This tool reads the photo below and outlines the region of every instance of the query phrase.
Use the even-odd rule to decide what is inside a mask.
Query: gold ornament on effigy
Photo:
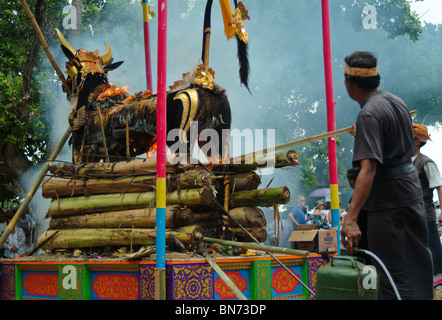
[[[248,41],[248,35],[245,29],[243,21],[246,20],[250,20],[250,17],[248,16],[248,12],[245,8],[242,2],[239,2],[238,6],[237,7],[234,11],[230,24],[234,27],[235,33],[238,37],[239,39],[245,43],[249,42]]]
[[[208,68],[206,69],[203,65],[199,65],[196,70],[195,72],[195,76],[194,83],[211,90],[214,88],[214,83],[215,73],[212,68]]]

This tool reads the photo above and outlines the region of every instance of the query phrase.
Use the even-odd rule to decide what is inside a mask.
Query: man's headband
[[[378,75],[377,71],[377,67],[369,68],[365,68],[351,67],[346,64],[345,65],[345,69],[344,71],[347,75],[355,77],[372,77]]]

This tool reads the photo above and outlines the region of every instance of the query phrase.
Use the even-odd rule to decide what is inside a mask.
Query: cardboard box
[[[331,228],[326,230],[322,229],[316,229],[316,224],[307,224],[303,225],[299,225],[292,233],[288,241],[294,242],[294,249],[305,250],[311,252],[315,252],[319,253],[327,248],[329,252],[337,252],[337,233],[338,227]]]

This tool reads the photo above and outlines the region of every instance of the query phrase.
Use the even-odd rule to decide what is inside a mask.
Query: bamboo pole
[[[0,248],[3,246],[7,238],[18,221],[31,201],[44,178],[51,164],[56,158],[72,133],[72,128],[69,127],[56,148],[44,166],[37,179],[28,194],[12,219],[1,236],[0,239]],[[21,4],[29,18],[34,28],[42,46],[50,62],[62,83],[62,84],[69,96],[73,95],[72,94],[71,90],[67,84],[64,75],[58,66],[53,56],[52,55],[39,26],[32,12],[27,4],[26,0],[21,0]]]
[[[143,193],[130,193],[118,195],[113,194],[95,195],[86,197],[63,198],[52,201],[48,210],[47,216],[54,217],[70,216],[89,213],[97,213],[109,211],[115,211],[144,208],[150,206],[155,207],[156,196],[156,192],[145,192]],[[173,204],[190,205],[210,205],[214,197],[211,189],[205,187],[198,189],[186,189],[179,192],[175,191],[167,194],[166,201],[164,205],[164,218],[165,220],[166,204],[173,205]]]
[[[290,190],[286,187],[279,187],[277,188],[269,188],[254,190],[248,190],[237,192],[232,193],[230,200],[231,207],[236,207],[257,206],[268,207],[274,204],[283,204],[287,203],[290,199]]]
[[[254,152],[244,155],[234,157],[230,159],[230,163],[242,162],[246,159],[250,158],[257,154],[268,154],[269,151],[274,152],[285,149],[293,147],[299,145],[315,141],[320,140],[347,133],[350,133],[356,129],[352,126],[344,128],[338,130],[332,131],[317,135],[309,137],[282,144],[272,148],[267,148],[260,151]],[[416,116],[416,109],[409,112],[411,116]]]
[[[135,245],[149,245],[156,242],[156,228],[98,228],[96,229],[68,229],[60,230],[53,236],[53,230],[49,230],[42,235],[39,239],[39,243],[46,242],[41,248],[48,249],[62,249],[85,248],[112,246]],[[175,243],[176,239],[186,245],[196,245],[202,242],[203,238],[203,232],[200,226],[188,226],[177,229],[169,229],[165,230],[165,241]],[[49,241],[45,241],[47,237],[53,237]]]
[[[118,177],[127,175],[155,173],[156,172],[157,158],[155,157],[144,159],[136,159],[129,161],[123,161],[112,163],[106,163],[100,162],[76,164],[68,163],[58,163],[51,166],[50,171],[53,175],[62,176],[87,177]],[[167,158],[166,166],[168,171],[178,171],[180,172],[191,169],[191,165],[184,165],[180,164],[181,160],[185,159],[187,156],[171,154]]]
[[[56,158],[62,149],[64,145],[70,136],[72,131],[71,127],[69,127],[54,151],[51,155],[41,171],[26,197],[15,214],[6,228],[0,238],[0,248],[3,246],[7,238],[21,217],[27,207],[31,201],[44,178],[52,163]]]
[[[39,26],[25,0],[21,0],[21,3],[25,11],[32,23],[39,39],[46,54],[49,60],[61,81],[65,89],[69,96],[71,96],[71,91],[67,84],[66,85],[66,81],[62,72],[55,61],[55,60],[51,53],[43,35]]]
[[[126,116],[126,154],[127,158],[130,158],[130,145],[129,128],[129,123],[128,116]]]
[[[90,179],[81,177],[79,178],[70,177],[66,178],[60,177],[51,177],[45,180],[42,186],[42,197],[51,199],[66,197],[118,193],[127,193],[155,191],[156,175],[136,175],[134,176],[123,177],[116,179]],[[210,187],[213,181],[212,176],[207,172],[200,169],[177,174],[173,173],[167,175],[168,187],[168,191],[177,190],[178,185],[183,189],[188,189],[206,187]]]
[[[103,124],[101,114],[100,107],[97,107],[97,112],[99,120],[100,126],[103,141],[104,151],[105,149],[106,162],[108,163],[110,162],[109,157],[107,146],[105,133]]]
[[[206,236],[204,239],[205,242],[222,244],[223,245],[229,245],[241,248],[248,249],[257,250],[267,252],[279,253],[280,254],[294,255],[306,257],[310,254],[308,251],[292,249],[279,247],[269,246],[265,245],[246,242],[229,241],[225,240],[212,238]]]
[[[154,228],[156,221],[156,212],[155,208],[142,208],[140,209],[127,210],[88,214],[66,217],[56,218],[52,218],[49,224],[49,229],[69,229],[92,228],[129,228],[133,227],[138,228]],[[166,206],[166,225],[170,228],[177,228],[192,224],[192,211],[181,206],[178,205]],[[194,224],[200,224],[196,220]]]
[[[260,151],[254,152],[244,155],[234,157],[230,159],[230,163],[236,163],[240,161],[242,162],[252,157],[256,154],[268,154],[269,151],[274,152],[285,149],[293,147],[299,145],[315,141],[350,132],[354,130],[353,126],[345,128],[313,136],[290,142],[279,145],[273,148],[267,148]]]
[[[254,228],[264,227],[265,229],[266,223],[265,216],[263,212],[260,208],[256,207],[238,207],[230,210],[229,213],[232,216],[243,226],[247,228]],[[194,224],[203,225],[201,224],[211,225],[215,223],[217,218],[217,214],[215,210],[211,211],[205,212],[193,212],[192,216],[192,220]],[[233,223],[232,226],[236,226]]]
[[[38,241],[35,247],[26,254],[26,256],[31,256],[39,249],[54,237],[58,232],[58,230],[48,230],[50,231],[46,231],[46,237],[45,237]]]
[[[222,279],[225,283],[232,291],[239,300],[248,300],[244,295],[232,281],[222,269],[216,263],[209,255],[203,252],[202,253],[202,254],[214,270]]]

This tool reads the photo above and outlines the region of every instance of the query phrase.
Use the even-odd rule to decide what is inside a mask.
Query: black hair
[[[427,141],[420,141],[419,139],[419,148],[421,148],[426,145]]]
[[[346,64],[350,67],[363,68],[372,68],[377,67],[377,59],[374,53],[363,51],[357,51],[348,56],[346,56],[344,60]],[[345,74],[346,79],[351,82],[355,84],[360,88],[370,90],[375,89],[379,86],[380,82],[380,76],[378,73],[376,76],[368,77],[358,77],[352,76]]]

